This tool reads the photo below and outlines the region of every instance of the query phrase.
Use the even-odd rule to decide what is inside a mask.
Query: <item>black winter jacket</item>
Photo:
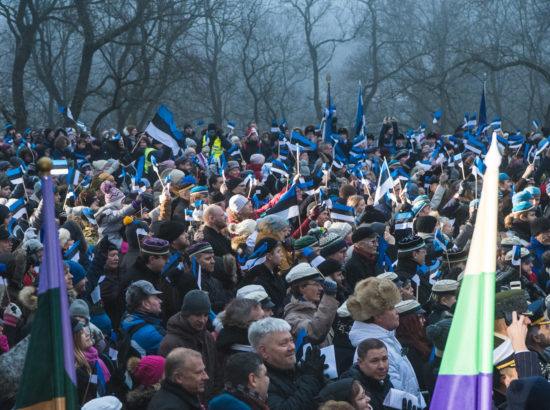
[[[153,397],[148,407],[148,410],[183,410],[202,409],[197,396],[190,393],[177,384],[169,380],[166,379],[161,382],[161,388]]]
[[[299,410],[318,409],[314,399],[323,387],[318,379],[312,375],[302,374],[300,369],[290,370],[282,370],[274,367],[266,363],[267,371],[270,381],[268,392],[267,404],[271,410],[292,410],[301,409]]]
[[[339,378],[352,378],[359,381],[365,389],[367,394],[372,398],[370,404],[373,410],[383,410],[387,408],[383,404],[385,398],[393,386],[388,375],[386,377],[382,382],[367,376],[360,370],[358,364],[354,364],[351,368],[342,374]]]

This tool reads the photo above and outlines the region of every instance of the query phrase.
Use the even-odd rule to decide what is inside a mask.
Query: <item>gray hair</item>
[[[273,332],[290,332],[291,326],[285,320],[277,318],[267,317],[269,318],[264,318],[251,324],[248,330],[248,338],[251,345],[256,352],[264,339],[267,335]]]
[[[257,308],[262,307],[258,301],[251,299],[233,299],[227,306],[225,310],[225,316],[221,319],[224,326],[235,326],[243,328],[247,328],[249,326],[249,322],[252,311]]]

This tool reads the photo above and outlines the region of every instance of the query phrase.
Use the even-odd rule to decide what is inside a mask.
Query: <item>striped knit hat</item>
[[[204,242],[199,242],[195,243],[187,248],[186,250],[187,254],[191,257],[202,253],[213,253],[213,249],[209,242],[202,241]]]
[[[320,252],[321,256],[325,257],[325,258],[343,249],[347,246],[345,241],[338,235],[333,233],[329,233],[320,239]]]
[[[404,253],[414,251],[426,246],[424,241],[421,237],[414,235],[410,235],[405,237],[398,242],[398,253]]]

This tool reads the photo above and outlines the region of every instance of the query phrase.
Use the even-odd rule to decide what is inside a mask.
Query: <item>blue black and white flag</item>
[[[283,194],[274,206],[268,209],[265,214],[268,215],[277,215],[285,219],[289,219],[298,216],[299,213],[298,202],[296,191],[296,186],[293,185],[290,189]]]
[[[178,155],[181,149],[177,142],[182,140],[183,136],[182,132],[177,129],[172,113],[162,104],[154,117],[145,130],[146,133],[156,140],[170,148],[171,148],[174,156]]]
[[[389,193],[393,186],[393,181],[386,160],[384,160],[380,173],[377,187],[374,200],[374,205],[377,205],[384,196]]]
[[[53,167],[51,171],[51,175],[67,175],[69,171],[68,167],[68,163],[67,160],[52,160],[52,165]]]
[[[22,168],[16,168],[8,170],[4,173],[9,180],[11,184],[16,185],[23,183],[23,173],[21,169]]]

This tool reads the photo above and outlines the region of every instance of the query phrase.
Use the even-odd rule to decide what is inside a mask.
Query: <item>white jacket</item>
[[[395,331],[389,331],[373,323],[366,323],[355,321],[349,333],[349,338],[353,346],[356,347],[364,340],[368,338],[374,338],[383,342],[386,346],[388,352],[389,362],[389,370],[390,380],[395,388],[412,394],[417,397],[422,408],[426,407],[425,401],[420,392],[419,385],[415,373],[411,364],[406,355],[402,353],[402,347],[395,335]],[[357,350],[354,357],[354,363],[357,358]]]

